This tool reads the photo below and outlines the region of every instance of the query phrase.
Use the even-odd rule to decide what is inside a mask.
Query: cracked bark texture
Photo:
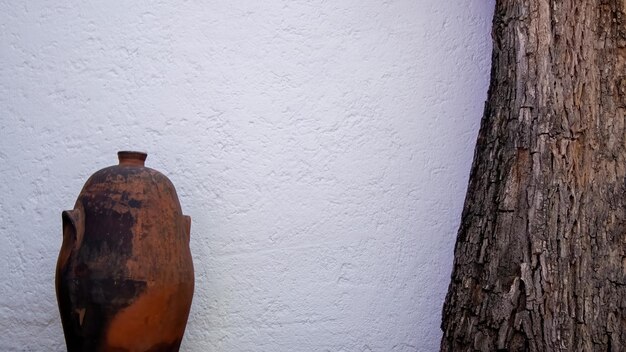
[[[626,351],[626,0],[497,0],[493,23],[493,46],[491,84],[477,143],[465,204],[455,250],[454,268],[443,311],[441,351]]]

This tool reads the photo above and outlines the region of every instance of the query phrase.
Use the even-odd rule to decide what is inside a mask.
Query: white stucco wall
[[[117,163],[116,151],[128,149],[148,151],[147,165],[167,174],[177,187],[184,212],[193,217],[191,247],[196,269],[196,291],[182,351],[334,351],[437,351],[440,337],[440,315],[452,264],[452,253],[476,137],[488,85],[491,47],[490,34],[493,0],[349,1],[107,1],[93,2],[0,0],[0,239],[0,351],[61,351],[65,349],[54,290],[54,269],[61,240],[61,210],[71,208],[86,178],[98,169]]]

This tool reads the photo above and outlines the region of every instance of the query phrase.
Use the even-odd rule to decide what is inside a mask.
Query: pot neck
[[[132,166],[143,167],[147,157],[147,153],[135,151],[118,151],[119,166]]]

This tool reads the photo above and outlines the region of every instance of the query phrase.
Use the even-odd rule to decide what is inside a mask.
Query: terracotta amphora
[[[56,268],[56,291],[68,352],[101,352],[178,351],[185,331],[194,289],[194,275],[189,243],[191,219],[183,214],[174,186],[166,176],[145,166],[146,153],[122,151],[118,153],[119,164],[98,171],[87,180],[72,210],[62,212],[63,230],[63,241]]]

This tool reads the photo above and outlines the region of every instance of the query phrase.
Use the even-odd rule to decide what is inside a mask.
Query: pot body
[[[119,152],[120,164],[103,169],[92,175],[84,186],[72,210],[63,212],[63,242],[56,267],[56,291],[68,352],[85,351],[93,352],[104,351],[134,352],[145,351],[178,351],[186,325],[194,289],[193,265],[189,245],[191,219],[183,214],[175,189],[169,179],[157,171],[143,166],[147,154],[136,152]]]

